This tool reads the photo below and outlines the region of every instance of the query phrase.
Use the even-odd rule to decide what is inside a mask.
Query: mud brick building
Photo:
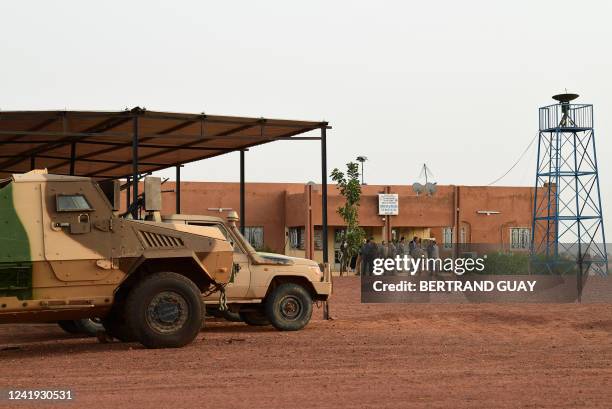
[[[439,186],[433,195],[416,194],[410,185],[365,185],[363,189],[359,215],[360,225],[377,241],[417,236],[424,238],[436,238],[442,250],[451,248],[454,243],[484,243],[499,246],[500,250],[527,251],[530,239],[533,196],[533,188],[523,187]],[[321,233],[321,200],[320,185],[289,183],[246,183],[246,200],[245,235],[256,248],[285,254],[322,260]],[[228,209],[239,210],[239,184],[215,182],[182,182],[182,213],[225,216]],[[335,186],[329,185],[329,254],[334,256],[339,245],[337,237],[344,225],[336,210],[342,203],[342,198]],[[398,195],[398,216],[379,216],[379,197],[381,193],[394,193]],[[163,195],[163,214],[175,213],[175,193],[168,192]],[[164,184],[164,191],[173,191],[174,185],[170,182]]]

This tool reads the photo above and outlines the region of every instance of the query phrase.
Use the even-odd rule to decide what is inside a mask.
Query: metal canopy
[[[126,178],[125,188],[128,208],[137,217],[138,209],[139,184],[143,174],[176,166],[176,212],[180,213],[181,188],[180,171],[183,164],[217,156],[234,151],[240,151],[240,226],[244,235],[245,221],[245,152],[248,148],[277,140],[320,140],[321,148],[323,262],[328,264],[327,165],[327,122],[318,122],[176,113],[156,112],[136,107],[130,110],[115,112],[77,111],[0,111],[0,179],[16,173],[24,173],[34,169],[46,168],[49,173],[91,177],[98,179],[113,179]],[[298,135],[312,130],[320,130],[320,137],[307,137]],[[324,302],[324,318],[329,319],[328,305]]]
[[[49,173],[84,176],[102,179],[133,177],[135,173],[142,174],[212,157],[234,151],[243,151],[250,147],[278,140],[315,140],[321,137],[301,137],[297,135],[313,130],[327,128],[327,122],[319,122],[161,112],[149,111],[137,107],[130,110],[114,112],[78,111],[0,111],[0,178],[15,173],[23,173],[35,168],[47,168]]]

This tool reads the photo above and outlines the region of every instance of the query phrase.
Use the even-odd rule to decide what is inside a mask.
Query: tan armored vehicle
[[[218,217],[183,215],[166,216],[163,220],[174,225],[199,226],[216,229],[233,245],[233,259],[237,270],[233,279],[225,288],[227,310],[221,309],[218,314],[232,321],[243,321],[250,325],[271,325],[280,330],[298,330],[306,326],[311,317],[313,301],[326,301],[332,292],[331,277],[329,273],[324,273],[316,262],[308,259],[290,257],[283,255],[257,252],[240,233],[236,225],[238,218],[236,212],[231,211],[226,222]],[[204,298],[207,309],[215,311],[219,306],[219,297],[209,296]]]
[[[121,340],[136,340],[151,348],[183,346],[192,341],[201,329],[203,317],[201,294],[217,291],[231,279],[235,249],[218,228],[124,219],[119,216],[119,189],[117,184],[102,187],[90,178],[50,175],[43,171],[35,171],[0,181],[0,323],[15,322],[45,322],[100,317],[108,335]]]

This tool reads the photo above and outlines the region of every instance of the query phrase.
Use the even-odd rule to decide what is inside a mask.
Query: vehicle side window
[[[75,212],[92,211],[94,210],[84,195],[80,194],[69,195],[65,194],[58,194],[56,197],[56,212]]]
[[[187,222],[187,224],[192,225],[211,227],[216,227],[230,243],[233,248],[235,253],[243,253],[242,249],[235,242],[235,240],[231,234],[227,230],[224,226],[216,223],[194,222]]]

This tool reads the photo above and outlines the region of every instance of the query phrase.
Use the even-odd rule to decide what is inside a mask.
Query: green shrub
[[[485,269],[480,274],[518,275],[529,274],[529,255],[524,253],[509,253],[495,252],[493,253],[488,253],[484,262]]]

